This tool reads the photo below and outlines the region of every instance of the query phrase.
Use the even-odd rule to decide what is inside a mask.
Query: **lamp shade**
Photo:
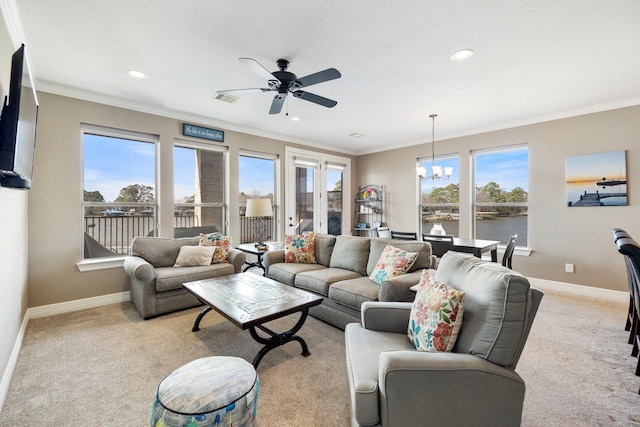
[[[273,213],[271,201],[270,199],[247,199],[246,210],[245,217],[271,217]]]

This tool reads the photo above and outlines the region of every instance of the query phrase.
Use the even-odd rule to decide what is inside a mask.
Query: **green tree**
[[[518,203],[527,202],[528,198],[528,195],[526,191],[520,187],[517,187],[507,194],[506,198],[507,202],[516,203]]]
[[[90,191],[84,190],[84,201],[87,202],[105,202],[105,200],[102,194],[98,191]]]
[[[154,202],[153,187],[139,184],[133,184],[128,186],[121,189],[118,196],[115,200],[115,202]]]

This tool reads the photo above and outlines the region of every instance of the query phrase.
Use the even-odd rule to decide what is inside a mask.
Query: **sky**
[[[515,149],[506,151],[482,153],[475,155],[476,163],[476,186],[483,186],[492,181],[498,183],[503,190],[510,191],[517,187],[521,187],[528,192],[528,149]],[[443,178],[435,182],[429,179],[423,181],[422,187],[425,192],[437,187],[445,187],[452,183],[459,183],[460,162],[459,157],[454,157],[450,158],[436,158],[434,163],[438,166],[455,168],[449,180]],[[430,171],[432,162],[430,158],[422,160],[422,166],[427,167],[427,175]]]
[[[595,181],[600,180],[605,177],[610,180],[613,179],[626,179],[626,172],[625,151],[616,151],[567,157],[565,162],[566,168],[566,183],[585,181]]]

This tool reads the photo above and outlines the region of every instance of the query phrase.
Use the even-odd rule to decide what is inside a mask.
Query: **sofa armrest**
[[[263,258],[263,264],[265,267],[265,275],[268,276],[269,267],[274,264],[284,262],[284,249],[280,250],[271,250],[264,253]]]
[[[407,331],[412,303],[404,302],[378,302],[368,301],[361,304],[361,324],[365,329],[386,332],[408,333]]]
[[[242,268],[246,261],[246,254],[238,249],[231,249],[228,254],[228,262],[234,266],[235,273],[239,273],[242,272]]]
[[[420,282],[423,270],[422,269],[391,278],[384,281],[380,286],[378,300],[386,302],[401,301],[409,302],[414,300],[416,293],[409,288],[414,285]]]
[[[520,425],[525,389],[525,384],[522,378],[512,369],[500,366],[473,355],[467,354],[436,352],[424,352],[407,350],[383,352],[379,358],[379,375],[378,382],[381,399],[380,406],[386,408],[381,413],[381,424],[387,426],[398,426],[411,425],[411,420],[428,419],[431,425],[487,425],[486,420],[491,420],[491,425]],[[452,407],[452,399],[459,411],[449,411],[441,409]],[[484,424],[478,424],[478,420],[485,420]]]
[[[137,256],[129,256],[125,258],[123,266],[126,273],[133,278],[145,283],[153,280],[156,276],[155,272],[155,268],[148,262],[142,258]]]

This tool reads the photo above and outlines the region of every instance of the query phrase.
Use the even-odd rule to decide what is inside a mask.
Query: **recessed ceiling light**
[[[294,117],[296,116],[290,118],[292,119],[290,120],[295,121],[301,121],[301,118],[299,117]]]
[[[146,73],[139,71],[135,70],[131,70],[127,73],[132,77],[140,79],[144,79],[148,77]]]
[[[470,58],[474,53],[474,51],[470,49],[463,49],[456,52],[450,57],[451,61],[461,61]]]

